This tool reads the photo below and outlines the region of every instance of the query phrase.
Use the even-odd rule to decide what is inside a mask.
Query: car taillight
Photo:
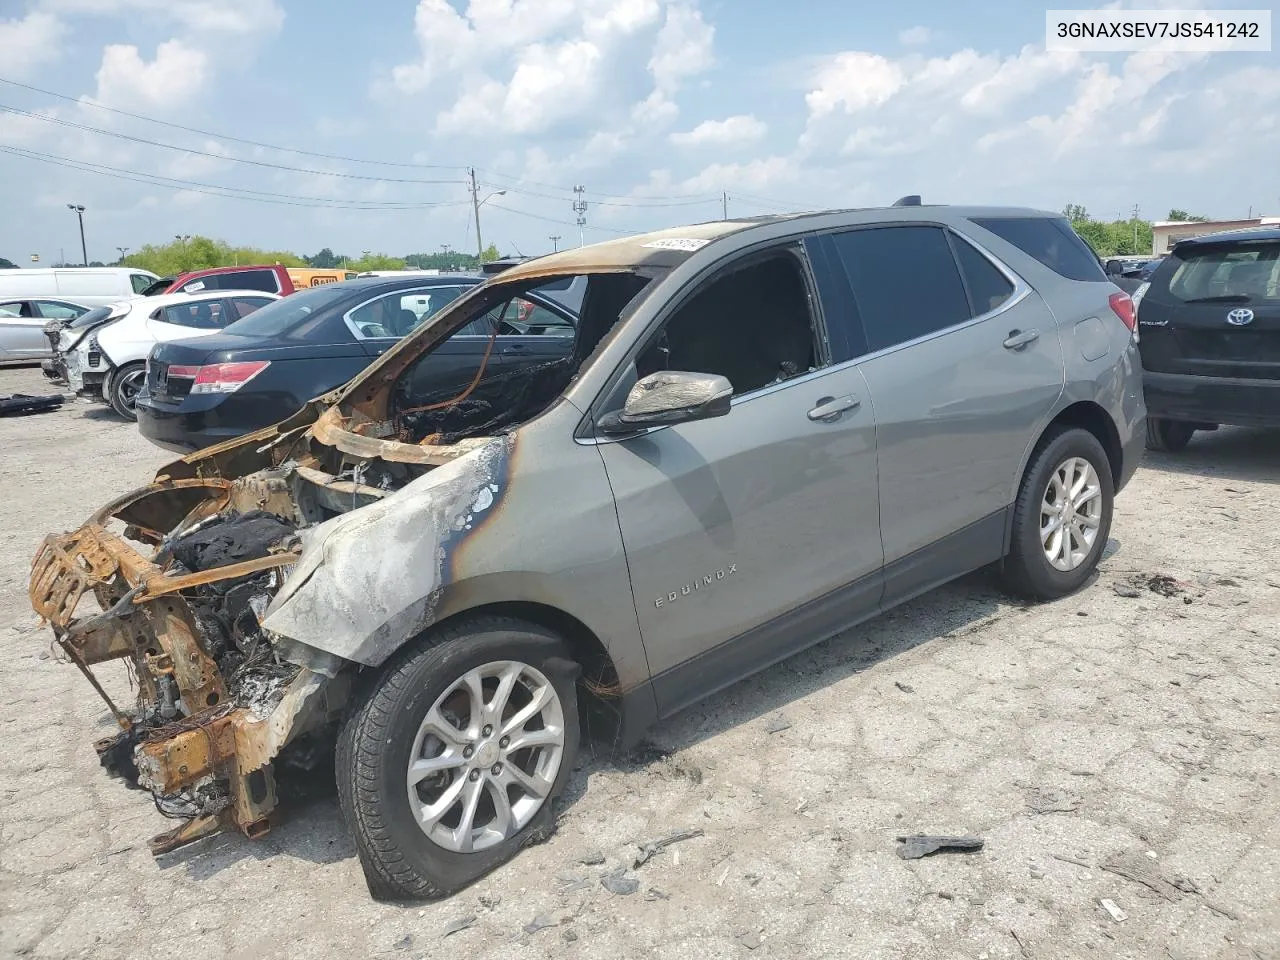
[[[263,371],[270,365],[270,361],[248,361],[223,363],[200,366],[171,365],[167,372],[168,377],[192,378],[194,381],[190,390],[191,394],[231,393],[236,391]]]
[[[1121,292],[1116,292],[1109,297],[1109,304],[1112,310],[1125,326],[1133,333],[1136,329],[1136,309],[1132,300],[1128,294]]]

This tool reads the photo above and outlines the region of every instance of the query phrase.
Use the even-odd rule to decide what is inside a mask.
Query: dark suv
[[[1148,410],[1148,448],[1174,452],[1185,447],[1196,429],[1216,429],[1218,424],[1280,426],[1280,228],[1239,230],[1182,240],[1158,267],[1147,284],[1135,292],[1140,327],[1145,397]]]

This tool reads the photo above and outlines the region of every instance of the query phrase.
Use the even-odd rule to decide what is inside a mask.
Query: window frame
[[[663,305],[640,335],[636,337],[626,353],[595,397],[574,434],[575,442],[591,445],[621,442],[679,425],[667,424],[648,427],[626,436],[613,436],[599,433],[595,427],[596,420],[615,408],[610,405],[629,371],[633,372],[638,358],[653,342],[673,316],[709,285],[756,260],[764,260],[780,254],[789,254],[795,261],[801,275],[808,303],[816,358],[822,363],[814,369],[779,383],[769,384],[731,398],[730,404],[732,408],[789,387],[808,382],[844,365],[847,361],[833,362],[831,334],[805,241],[818,235],[810,231],[768,240],[730,254],[693,277]],[[655,277],[645,295],[651,297],[662,277]]]
[[[1034,290],[1020,275],[982,243],[951,224],[935,221],[911,220],[907,221],[891,221],[854,225],[824,231],[816,236],[825,237],[858,231],[911,226],[940,228],[947,234],[951,234],[968,243],[983,256],[1014,285],[1014,291],[999,307],[968,319],[877,350],[869,350],[844,362],[856,364],[886,355],[969,327],[1003,314],[1027,298]],[[964,275],[952,244],[952,239],[948,236],[948,245],[971,311],[973,307]],[[854,331],[864,343],[868,343],[864,322],[857,304],[855,290],[853,317],[858,329]],[[846,274],[845,281],[853,292],[853,284]],[[838,251],[831,252],[838,257]]]
[[[410,287],[387,291],[370,297],[352,306],[342,314],[343,322],[358,343],[379,340],[391,340],[400,341],[420,330],[422,322],[411,331],[401,336],[373,337],[364,335],[350,317],[354,312],[379,300],[393,296],[405,296],[441,288],[460,288],[463,292],[436,311],[428,320],[433,319],[448,310],[483,284],[434,283],[426,286]],[[494,334],[461,334],[461,330],[480,319],[484,315],[517,298],[525,299],[558,315],[573,325],[577,336],[577,318],[570,317],[567,309],[543,297],[539,297],[526,290],[499,301],[469,319],[448,337],[431,348],[433,350],[459,336],[480,340],[488,340]],[[496,338],[499,344],[504,337],[525,335],[499,333]]]

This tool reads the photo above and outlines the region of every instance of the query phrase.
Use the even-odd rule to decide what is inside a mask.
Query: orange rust
[[[174,594],[186,589],[217,582],[288,565],[297,561],[300,554],[296,551],[289,551],[178,577],[165,576],[162,571],[144,578],[144,589],[134,600],[134,604],[142,604],[163,596]]]

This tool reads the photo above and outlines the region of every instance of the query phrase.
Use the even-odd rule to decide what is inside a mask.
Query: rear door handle
[[[850,395],[839,398],[823,397],[819,399],[816,406],[807,412],[807,416],[811,421],[834,422],[839,419],[842,413],[860,407],[860,400],[855,396]]]
[[[1040,334],[1038,330],[1033,330],[1021,331],[1017,329],[1010,331],[1009,335],[1003,342],[1003,346],[1007,349],[1014,350],[1018,350],[1037,340]]]

